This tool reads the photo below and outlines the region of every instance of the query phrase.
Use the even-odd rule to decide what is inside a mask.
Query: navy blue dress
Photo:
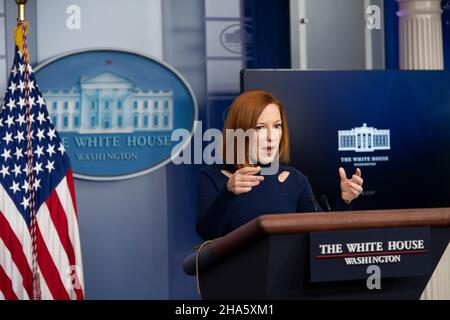
[[[228,190],[226,186],[228,179],[220,170],[226,170],[231,173],[236,172],[234,166],[228,165],[210,165],[201,170],[198,181],[197,194],[197,221],[196,225],[197,231],[201,238],[205,240],[217,238],[228,233],[261,215],[268,214],[308,212],[323,211],[319,204],[310,200],[314,196],[312,188],[307,177],[298,170],[290,166],[280,164],[278,173],[274,175],[265,175],[263,181],[249,192],[236,195]],[[352,204],[347,205],[340,196],[335,209],[339,211],[351,210]],[[278,180],[278,175],[285,170],[290,173],[288,177],[283,183]]]

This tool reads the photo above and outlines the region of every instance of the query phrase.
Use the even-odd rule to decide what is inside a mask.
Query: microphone
[[[332,211],[327,197],[325,194],[322,194],[321,199],[323,203],[324,203],[326,208],[328,212],[331,212]]]
[[[315,212],[318,213],[319,211],[318,206],[319,208],[319,206],[316,199],[312,194],[311,196],[308,197],[310,198],[308,198],[311,203],[313,204]]]

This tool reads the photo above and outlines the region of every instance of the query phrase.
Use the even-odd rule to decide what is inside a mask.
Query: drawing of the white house
[[[106,71],[93,77],[81,77],[77,86],[68,91],[44,91],[43,93],[54,127],[61,132],[77,132],[81,134],[112,133],[130,133],[142,131],[173,131],[173,91],[155,90],[144,90],[134,87],[131,80],[109,71]]]
[[[338,130],[339,151],[371,152],[382,150],[391,150],[390,141],[390,130],[380,130],[373,127],[368,127],[365,122],[362,127],[357,127],[350,130]]]

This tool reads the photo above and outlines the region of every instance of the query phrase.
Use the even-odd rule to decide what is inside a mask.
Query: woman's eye
[[[275,128],[279,129],[283,126],[281,124],[277,124],[276,126],[275,124]]]
[[[257,126],[256,129],[259,130],[264,129],[264,127],[262,126]]]

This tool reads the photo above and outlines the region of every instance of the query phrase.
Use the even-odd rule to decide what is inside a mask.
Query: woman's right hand
[[[227,189],[231,192],[237,195],[244,193],[251,192],[252,188],[260,184],[264,180],[264,176],[259,176],[255,175],[262,169],[259,167],[245,167],[238,170],[233,174],[229,178],[227,185]]]

